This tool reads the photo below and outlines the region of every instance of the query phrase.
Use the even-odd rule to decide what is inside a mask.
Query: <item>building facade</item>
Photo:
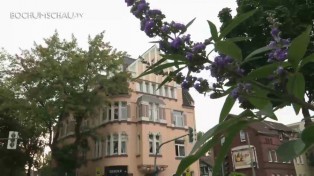
[[[310,165],[308,157],[307,158],[306,153],[303,154],[297,157],[293,160],[296,171],[297,176],[310,176],[314,174],[314,166],[312,166]],[[292,123],[294,124],[288,124],[287,126],[291,128],[295,131],[299,133],[304,130],[304,121],[300,121],[302,122]]]
[[[233,140],[230,152],[228,153],[222,166],[222,175],[228,175],[228,173],[235,172],[246,174],[248,176],[252,176],[254,171],[256,176],[296,176],[295,168],[292,161],[285,162],[280,159],[276,152],[276,150],[283,142],[296,135],[291,129],[282,124],[274,122],[264,121],[262,122],[256,122],[251,124],[245,129],[240,131],[238,135]],[[214,146],[214,155],[216,156],[222,146]],[[224,142],[224,136],[221,141],[222,145]]]
[[[172,176],[175,172],[182,158],[188,155],[194,144],[189,142],[188,136],[183,137],[162,146],[161,151],[157,151],[158,146],[165,142],[174,138],[188,134],[188,127],[195,128],[194,102],[189,93],[173,82],[167,83],[157,89],[164,77],[151,74],[140,78],[136,81],[130,83],[130,87],[131,91],[126,95],[117,96],[112,98],[110,103],[100,109],[99,114],[92,118],[85,120],[83,125],[94,130],[97,135],[88,139],[88,142],[90,150],[83,154],[88,162],[77,169],[77,176],[123,176],[127,175],[140,176],[146,176],[153,175],[155,170],[154,165],[155,153],[157,153],[156,165],[159,171],[159,176]],[[145,70],[147,65],[138,60],[127,58],[125,68],[135,77]],[[160,54],[158,48],[154,45],[141,56],[148,63],[153,63],[160,60]],[[73,120],[63,125],[60,140],[68,138],[73,134]],[[190,175],[199,176],[199,166],[198,162],[190,166],[189,171]]]

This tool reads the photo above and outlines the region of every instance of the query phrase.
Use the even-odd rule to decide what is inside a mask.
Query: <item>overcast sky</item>
[[[91,0],[87,1],[79,0],[68,0],[64,1],[58,0],[11,0],[1,4],[0,9],[1,32],[0,35],[0,46],[12,54],[19,53],[19,48],[24,49],[28,49],[33,46],[33,42],[42,43],[44,38],[48,38],[57,30],[61,38],[69,39],[73,33],[82,47],[86,46],[88,35],[94,36],[100,32],[105,31],[105,40],[110,42],[113,47],[121,51],[125,51],[135,59],[153,45],[149,42],[154,40],[147,37],[144,32],[140,31],[140,23],[130,12],[130,8],[125,5],[124,0]],[[227,7],[233,9],[233,15],[235,14],[236,0],[147,0],[151,5],[151,9],[160,9],[167,17],[167,21],[172,21],[180,22],[185,24],[196,17],[196,20],[188,31],[191,35],[192,41],[202,41],[206,38],[210,37],[209,29],[206,20],[212,21],[217,27],[220,26],[217,15],[222,8]],[[219,114],[224,100],[212,100],[205,96],[197,93],[193,90],[190,91],[195,101],[196,123],[198,131],[206,131],[218,123]],[[277,114],[279,118],[279,122],[286,124],[300,121],[302,117],[296,117],[291,107],[289,107]],[[52,14],[60,12],[63,13],[70,13],[71,19],[53,16],[59,19],[47,19],[42,16],[41,19],[32,19],[26,16],[26,13],[34,13],[38,18],[38,13],[44,14],[48,12]],[[234,108],[231,112],[236,113],[240,112],[239,108]],[[76,13],[76,17],[72,16],[72,13]],[[204,74],[209,76],[209,73]]]

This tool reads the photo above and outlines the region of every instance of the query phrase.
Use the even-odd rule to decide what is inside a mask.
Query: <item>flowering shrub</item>
[[[280,23],[270,14],[268,20],[270,24],[270,34],[272,37],[272,41],[264,47],[257,49],[245,57],[242,54],[241,48],[235,43],[240,38],[226,38],[229,32],[233,30],[236,26],[254,14],[255,10],[235,17],[223,30],[218,33],[216,27],[212,22],[208,21],[211,33],[211,37],[201,42],[193,42],[191,34],[186,34],[187,28],[192,24],[194,20],[185,25],[173,21],[169,23],[165,21],[165,16],[160,10],[151,10],[149,4],[144,0],[125,0],[128,6],[131,6],[131,13],[141,21],[141,30],[145,32],[148,37],[158,37],[159,48],[162,53],[162,59],[149,67],[141,76],[153,73],[160,74],[160,71],[166,68],[173,67],[178,68],[168,74],[163,83],[170,81],[175,81],[181,85],[183,89],[195,88],[200,93],[210,93],[210,97],[214,99],[227,96],[221,111],[219,124],[214,127],[204,134],[202,138],[196,143],[189,156],[183,159],[178,167],[177,174],[180,175],[186,168],[221,140],[219,140],[222,133],[226,137],[225,141],[215,161],[216,164],[213,170],[214,175],[219,172],[219,166],[230,146],[234,136],[251,122],[264,120],[267,117],[277,120],[277,116],[273,113],[278,109],[292,104],[297,115],[301,108],[314,111],[314,106],[310,103],[304,101],[305,87],[306,82],[303,74],[299,70],[307,64],[314,61],[314,55],[309,55],[304,58],[310,39],[311,26],[307,27],[305,31],[293,40],[281,38],[281,33],[279,29]],[[304,151],[314,143],[314,139],[309,136],[314,130],[313,126],[307,128],[303,131],[300,139],[290,141],[284,144],[279,148],[278,152],[284,160],[290,160]],[[267,57],[267,62],[259,68],[244,69],[244,65],[258,59],[265,59],[265,54]],[[215,78],[216,82],[210,86],[207,80],[194,76],[202,71],[207,71],[209,75]],[[237,99],[244,111],[237,115],[229,115],[230,111]],[[218,53],[212,62],[209,54],[213,51],[207,51],[208,45],[214,45],[214,50]],[[188,72],[185,76],[181,72],[183,68],[188,68]],[[283,154],[288,152],[292,154],[288,156]],[[243,41],[248,38],[242,38]]]

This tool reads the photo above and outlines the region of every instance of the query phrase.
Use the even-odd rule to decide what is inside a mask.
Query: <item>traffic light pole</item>
[[[178,139],[186,136],[190,134],[189,133],[184,135],[183,135],[167,141],[160,144],[156,149],[155,155],[154,158],[154,176],[158,176],[158,169],[156,164],[157,160],[156,162],[157,158],[157,154],[158,154],[160,149],[163,145]]]

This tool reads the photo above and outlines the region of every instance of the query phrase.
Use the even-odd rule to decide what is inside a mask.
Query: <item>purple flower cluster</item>
[[[190,72],[198,73],[204,69],[204,64],[208,62],[205,49],[209,43],[202,42],[194,43],[191,39],[191,34],[185,34],[187,26],[181,23],[175,22],[173,21],[169,23],[164,21],[165,15],[159,10],[151,10],[149,4],[144,0],[125,0],[127,6],[131,6],[131,13],[139,19],[141,23],[141,30],[145,32],[147,36],[151,37],[155,37],[157,36],[161,38],[158,43],[159,43],[159,50],[166,54],[179,54],[185,56],[188,62],[188,68]],[[195,81],[198,80],[194,77],[188,76],[182,79],[182,75],[174,77],[174,80],[180,80],[183,89],[188,89],[193,87],[200,92],[206,90],[205,86],[209,84],[205,80],[199,81]]]
[[[232,98],[237,99],[241,102],[245,101],[244,100],[243,95],[247,95],[251,93],[252,91],[252,85],[249,83],[240,83],[231,91],[230,95]]]
[[[224,73],[226,73],[228,71],[227,68],[229,65],[233,63],[233,59],[231,57],[224,55],[218,55],[220,56],[216,56],[213,63],[208,67],[206,68],[210,70],[212,78],[213,77],[215,77],[218,81],[222,81],[223,79]]]
[[[269,44],[268,46],[272,48],[271,52],[268,55],[268,62],[281,62],[287,60],[288,48],[291,42],[290,39],[282,39],[280,35],[281,35],[281,32],[278,27],[279,25],[279,24],[273,16],[271,16],[267,18],[268,20],[271,24],[271,31],[270,33],[273,39]]]

